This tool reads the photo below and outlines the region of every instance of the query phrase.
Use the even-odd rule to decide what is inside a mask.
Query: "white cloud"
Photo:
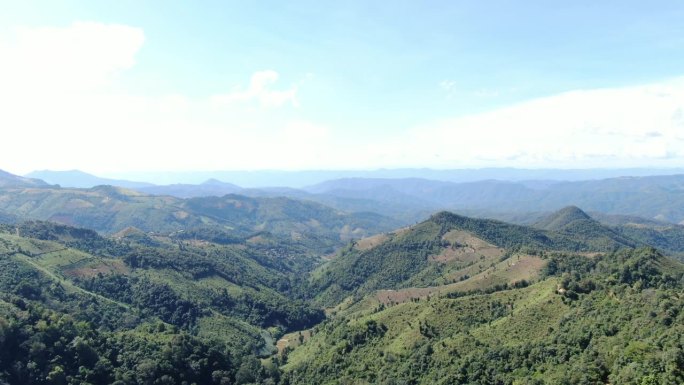
[[[216,97],[190,98],[181,93],[157,96],[134,94],[122,88],[119,79],[136,64],[136,56],[144,42],[144,33],[140,28],[87,22],[60,28],[20,28],[8,39],[0,41],[0,124],[6,144],[0,154],[0,168],[20,173],[42,168],[61,169],[81,168],[93,172],[136,170],[173,170],[250,168],[299,165],[316,159],[307,156],[310,146],[326,147],[327,129],[296,117],[276,117],[264,112],[254,114],[249,104],[233,103],[238,101],[255,102],[262,107],[275,107],[289,104],[297,106],[297,86],[285,90],[271,89],[279,77],[275,71],[254,72],[247,89]],[[235,104],[232,108],[215,109],[216,100]]]
[[[251,77],[249,86],[244,90],[237,86],[232,92],[224,94],[216,95],[212,98],[213,102],[220,105],[225,104],[233,104],[239,102],[257,101],[262,107],[280,107],[288,103],[294,107],[300,106],[296,96],[298,87],[294,86],[285,90],[272,90],[271,86],[278,81],[279,75],[276,71],[269,70],[255,72]]]
[[[682,112],[684,108],[684,79],[675,79],[670,81],[641,86],[618,88],[574,91],[530,101],[485,113],[434,122],[417,127],[383,146],[383,152],[400,154],[388,161],[404,165],[404,158],[413,164],[430,164],[434,166],[450,167],[501,165],[541,167],[548,166],[572,167],[637,165],[673,163],[684,165],[684,132],[682,125]]]
[[[39,28],[21,27],[14,30],[12,36],[5,41],[0,41],[0,50],[3,54],[0,63],[0,80],[3,85],[3,93],[28,94],[39,92],[57,92],[61,93],[95,88],[108,84],[117,72],[130,68],[135,64],[135,56],[144,43],[144,34],[141,29],[123,25],[88,22],[78,22],[64,28],[47,27]]]
[[[413,128],[400,128],[376,141],[346,123],[354,121],[354,111],[339,111],[331,121],[314,122],[306,118],[306,109],[278,109],[266,107],[298,106],[298,84],[285,89],[276,87],[280,75],[273,70],[254,72],[247,86],[221,95],[190,98],[181,92],[159,96],[139,95],[123,90],[118,79],[135,66],[137,53],[143,48],[144,34],[140,28],[96,23],[76,23],[64,28],[24,28],[16,30],[11,39],[0,42],[0,125],[5,145],[0,153],[0,168],[22,173],[41,168],[63,169],[80,168],[96,173],[139,170],[196,170],[276,168],[281,169],[407,167],[478,167],[482,166],[557,167],[684,165],[684,78],[636,87],[574,91],[535,100],[484,113],[425,123]],[[441,87],[452,90],[457,86],[446,80]],[[382,128],[383,121],[368,123]],[[345,113],[352,117],[340,121]]]
[[[450,92],[455,89],[456,83],[456,82],[452,80],[444,80],[439,83],[440,88],[448,92]]]

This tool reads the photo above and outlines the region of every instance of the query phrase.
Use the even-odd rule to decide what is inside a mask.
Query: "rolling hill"
[[[146,195],[136,191],[110,186],[99,186],[89,189],[70,189],[51,186],[38,188],[18,186],[0,189],[0,210],[20,218],[48,220],[71,225],[85,227],[107,234],[115,233],[132,226],[145,232],[167,233],[201,228],[227,232],[241,238],[259,232],[272,232],[279,236],[315,245],[322,251],[328,252],[354,238],[359,238],[397,227],[398,222],[374,213],[345,213],[320,204],[285,198],[251,198],[237,195],[184,199],[167,196]]]
[[[236,195],[208,198],[151,197],[110,186],[84,190],[47,188],[18,189],[22,208],[31,207],[26,191],[42,190],[62,196],[61,205],[77,196],[113,200],[112,213],[125,207],[132,213],[160,214],[172,207],[202,221],[198,226],[166,231],[145,231],[129,226],[107,237],[95,231],[52,222],[32,221],[0,226],[0,339],[7,348],[0,351],[0,380],[10,383],[88,382],[95,384],[193,381],[199,383],[273,384],[350,383],[525,383],[678,383],[684,374],[677,365],[682,355],[681,345],[684,266],[649,247],[633,249],[642,244],[594,220],[577,207],[566,207],[530,227],[442,212],[414,226],[355,239],[321,265],[321,239],[333,235],[341,245],[344,228],[378,226],[377,215],[351,216],[315,203],[284,198],[252,198]]]
[[[340,251],[336,257],[313,273],[311,284],[321,304],[329,306],[339,303],[352,294],[357,298],[380,289],[398,291],[394,293],[385,293],[385,297],[398,297],[425,296],[437,292],[460,291],[500,284],[512,284],[520,280],[534,278],[544,265],[539,257],[549,252],[608,252],[623,248],[632,248],[642,243],[622,236],[588,217],[584,212],[574,207],[561,210],[547,221],[552,230],[510,224],[493,220],[469,218],[447,212],[437,213],[428,220],[414,226],[380,236],[373,237],[372,241],[360,240]],[[473,280],[479,280],[479,284],[473,285]]]
[[[334,383],[373,384],[409,383],[414,384],[618,384],[677,384],[684,381],[684,371],[681,361],[684,356],[680,338],[684,329],[683,266],[650,248],[609,253],[591,258],[565,255],[549,256],[541,280],[529,286],[509,287],[489,293],[484,291],[465,295],[436,295],[429,298],[367,307],[337,316],[311,329],[294,349],[284,348],[283,355],[285,384]]]
[[[15,226],[0,226],[0,345],[0,380],[9,383],[60,383],[68,380],[96,384],[145,382],[148,378],[220,384],[240,378],[239,369],[242,364],[262,366],[255,356],[269,356],[274,348],[273,338],[284,332],[312,326],[323,319],[323,312],[302,301],[300,285],[296,277],[303,275],[315,262],[315,258],[305,255],[283,243],[246,242],[228,245],[199,240],[147,235],[144,240],[125,237],[117,240],[103,237],[91,230],[44,222],[25,222]]]
[[[188,184],[175,184],[160,186],[145,186],[136,188],[136,190],[146,194],[161,195],[167,195],[182,198],[204,197],[211,196],[222,196],[241,192],[242,188],[233,184],[224,182],[214,179],[210,179],[198,185]]]

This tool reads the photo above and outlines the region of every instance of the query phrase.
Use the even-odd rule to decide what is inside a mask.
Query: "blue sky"
[[[3,2],[0,18],[0,45],[5,57],[18,57],[13,64],[0,65],[0,79],[10,85],[0,97],[15,114],[0,122],[19,142],[45,136],[51,140],[37,147],[44,156],[25,160],[18,151],[0,156],[0,168],[22,173],[38,168],[62,169],[78,168],[101,173],[149,170],[288,169],[407,167],[458,168],[492,166],[547,167],[583,167],[684,166],[684,124],[681,116],[684,64],[684,6],[681,2],[593,1],[558,2],[526,1],[453,2],[439,1],[252,2],[124,1]],[[33,110],[39,117],[23,118]]]

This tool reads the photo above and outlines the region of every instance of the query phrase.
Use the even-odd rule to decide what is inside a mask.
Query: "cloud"
[[[299,106],[297,98],[297,87],[295,86],[285,90],[272,90],[271,86],[278,81],[279,75],[276,71],[269,70],[255,72],[251,77],[249,85],[245,91],[238,87],[229,93],[216,95],[212,98],[213,102],[219,105],[228,105],[241,102],[257,101],[262,107],[280,107],[288,103],[295,108]]]
[[[6,146],[0,154],[0,168],[22,173],[41,168],[62,169],[82,168],[92,172],[131,170],[190,170],[197,169],[275,167],[304,167],[304,161],[315,162],[310,148],[327,148],[328,130],[291,112],[283,116],[267,112],[253,113],[252,103],[265,107],[297,106],[297,86],[282,90],[272,88],[280,76],[274,71],[260,71],[253,74],[246,89],[219,96],[189,97],[180,92],[163,95],[141,95],[126,90],[121,81],[136,64],[136,58],[145,41],[143,30],[132,26],[80,22],[64,27],[17,28],[10,37],[0,41],[0,123],[6,141],[17,145]],[[215,108],[216,101],[233,104],[233,108]]]
[[[76,22],[67,27],[16,28],[10,37],[0,42],[0,49],[3,59],[0,63],[0,80],[3,85],[2,93],[23,94],[39,92],[63,92],[91,89],[108,84],[117,72],[131,68],[135,63],[135,56],[144,43],[144,34],[141,29],[123,25],[88,22]]]
[[[495,90],[482,88],[474,92],[474,96],[481,98],[492,98],[497,97],[501,95],[501,91],[499,90]]]
[[[0,168],[20,173],[43,168],[61,169],[82,168],[92,172],[147,170],[271,169],[413,167],[473,167],[496,166],[538,167],[571,167],[684,166],[684,79],[675,79],[641,86],[573,91],[516,104],[484,113],[425,122],[412,127],[396,127],[390,134],[382,118],[367,124],[382,129],[387,135],[362,135],[360,128],[347,125],[355,121],[354,111],[337,110],[331,115],[312,114],[306,108],[278,109],[273,107],[298,106],[298,83],[287,88],[277,87],[280,75],[274,70],[254,72],[247,85],[222,95],[190,97],[180,92],[164,95],[139,95],[126,90],[121,81],[134,66],[145,41],[144,32],[137,27],[87,22],[60,28],[20,28],[8,39],[0,40],[0,125],[7,144],[0,153]],[[448,91],[458,88],[452,80],[439,85]]]
[[[455,88],[456,84],[456,82],[452,80],[444,80],[439,83],[440,88],[448,92],[450,92]]]
[[[630,87],[573,91],[530,101],[484,113],[431,122],[415,127],[390,143],[382,145],[383,151],[390,153],[394,148],[401,158],[395,157],[389,161],[401,165],[404,158],[414,164],[429,164],[433,166],[450,167],[499,165],[545,167],[557,166],[570,167],[607,166],[616,167],[630,165],[659,164],[674,158],[680,166],[684,163],[684,132],[681,126],[681,112],[684,107],[684,79],[673,79],[665,82]],[[434,163],[437,155],[441,163]]]

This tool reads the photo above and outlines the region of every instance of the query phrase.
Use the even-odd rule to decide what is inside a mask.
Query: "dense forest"
[[[440,212],[419,224],[390,231],[393,221],[373,214],[344,214],[315,203],[279,198],[260,199],[230,195],[220,198],[191,198],[150,197],[111,187],[81,190],[39,185],[29,196],[22,190],[6,189],[0,225],[0,384],[563,384],[680,384],[684,379],[683,265],[665,256],[679,249],[679,229],[642,226],[603,225],[574,206],[564,209],[527,226]],[[115,203],[81,210],[89,199]],[[82,227],[59,223],[77,221]]]
[[[508,288],[490,293],[482,292],[453,298],[442,296],[385,307],[381,306],[357,311],[346,316],[330,320],[314,328],[312,338],[300,348],[286,355],[285,384],[605,384],[681,384],[684,380],[684,306],[682,266],[665,258],[654,249],[646,248],[632,251],[620,251],[591,259],[565,254],[550,255],[543,277],[538,283],[522,288]]]

